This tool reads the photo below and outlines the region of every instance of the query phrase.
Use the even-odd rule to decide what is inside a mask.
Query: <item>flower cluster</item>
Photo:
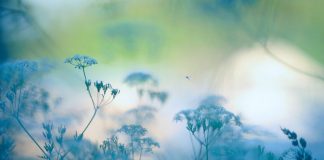
[[[97,101],[96,105],[99,106],[104,106],[110,103],[120,92],[120,90],[112,87],[113,86],[109,83],[105,83],[102,81],[95,81],[93,84],[97,93]],[[91,84],[91,80],[86,80],[85,83],[86,86],[88,91],[90,91]],[[110,94],[110,98],[109,96]]]
[[[68,58],[66,58],[64,62],[67,63],[71,64],[72,65],[76,68],[80,69],[90,66],[97,64],[97,61],[94,59],[90,57],[82,55],[78,55],[78,54],[72,57]]]
[[[210,145],[212,145],[220,136],[225,130],[225,128],[237,126],[241,126],[241,123],[239,117],[228,111],[223,107],[216,103],[211,103],[211,102],[203,100],[198,107],[199,108],[193,109],[183,110],[176,114],[174,119],[177,121],[186,121],[186,128],[190,134],[190,137],[194,137],[198,143],[200,148],[203,147],[205,148],[205,154],[208,158],[208,153],[210,149]],[[200,151],[199,154],[195,155],[195,159],[202,159],[202,155]],[[195,151],[194,147],[193,149],[194,153]]]

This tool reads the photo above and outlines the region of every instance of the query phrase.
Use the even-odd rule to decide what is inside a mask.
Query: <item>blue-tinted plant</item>
[[[131,123],[139,124],[143,124],[145,122],[154,118],[155,114],[158,110],[155,106],[154,101],[158,101],[162,105],[167,101],[168,97],[168,93],[164,91],[160,91],[158,87],[159,85],[157,78],[152,75],[148,73],[142,72],[134,72],[132,73],[131,73],[127,76],[126,77],[124,81],[128,86],[136,88],[139,101],[138,102],[138,106],[137,104],[136,108],[132,109],[125,113],[123,117],[126,117],[127,120],[131,119],[132,121]],[[149,101],[142,101],[144,97],[148,97]]]
[[[12,159],[13,151],[15,147],[15,143],[13,139],[10,136],[2,134],[1,132],[0,135],[0,160],[7,160]]]
[[[297,133],[295,133],[295,132],[285,128],[281,128],[282,131],[288,138],[290,140],[293,147],[283,153],[280,159],[285,160],[283,159],[288,159],[305,160],[311,160],[313,159],[311,153],[306,149],[307,145],[307,143],[305,139],[301,137],[302,138],[298,138]]]
[[[138,139],[139,147],[140,151],[139,152],[139,160],[141,160],[142,154],[145,153],[153,153],[153,148],[158,147],[158,148],[160,147],[159,143],[152,139],[153,138],[147,137],[143,137],[145,138]]]
[[[253,148],[252,149],[252,155],[248,158],[259,160],[276,160],[278,159],[276,155],[273,153],[268,151],[268,153],[266,150],[264,146],[258,145],[257,147]]]
[[[157,78],[148,73],[140,72],[134,72],[125,77],[124,83],[125,83],[131,87],[132,87],[136,88],[137,92],[139,98],[141,98],[145,95],[146,95],[153,101],[155,98],[163,104],[167,100],[168,96],[168,95],[166,92],[157,90],[157,86],[159,85]]]
[[[36,111],[41,109],[47,111],[48,109],[48,96],[46,91],[42,90],[37,86],[32,85],[30,81],[32,77],[36,74],[38,70],[38,66],[37,62],[31,61],[16,61],[12,62],[9,62],[1,65],[0,75],[2,80],[0,84],[1,91],[0,102],[1,108],[3,115],[15,120],[19,126],[28,136],[33,142],[42,152],[45,157],[49,158],[46,152],[26,128],[22,120],[24,118],[28,118],[33,116],[36,112]]]
[[[139,155],[139,159],[141,159],[143,153],[151,153],[153,152],[153,148],[158,147],[160,147],[158,143],[151,138],[150,137],[146,137],[147,131],[147,130],[140,125],[136,125],[132,124],[133,125],[124,125],[117,131],[126,134],[129,138],[129,142],[127,146],[129,148],[131,155],[131,159],[135,160],[134,159],[135,157],[135,153],[138,153]]]
[[[91,100],[94,111],[94,112],[90,120],[80,134],[79,135],[76,131],[75,138],[75,139],[79,141],[83,138],[84,134],[92,122],[96,115],[99,108],[108,105],[114,100],[116,96],[120,91],[117,89],[113,88],[111,84],[109,83],[105,83],[102,81],[95,81],[93,84],[90,79],[87,78],[85,70],[88,67],[97,64],[96,60],[90,57],[81,55],[74,55],[74,56],[65,60],[65,63],[68,63],[72,65],[76,68],[82,70],[82,71],[87,92]],[[91,92],[91,87],[95,87],[94,88],[96,92],[96,101],[94,98],[92,93]]]
[[[212,101],[208,101],[208,103],[201,103],[196,109],[190,109],[181,111],[177,113],[174,119],[177,121],[186,121],[186,129],[188,130],[192,144],[192,147],[195,159],[209,159],[209,154],[210,146],[214,144],[223,132],[224,128],[228,126],[240,126],[241,124],[239,117],[228,111],[223,107],[218,104],[210,103]],[[196,150],[193,142],[193,138],[199,145],[198,153]],[[206,152],[203,154],[203,150]],[[205,100],[201,101],[205,102]]]
[[[100,159],[104,159],[97,144],[92,143],[92,142],[87,139],[82,139],[82,141],[74,141],[76,140],[72,137],[66,137],[64,140],[64,146],[66,146],[68,154],[67,155],[65,158],[66,159],[76,159],[80,160],[85,159],[89,159],[93,160]]]
[[[63,126],[59,126],[57,129],[57,133],[54,133],[53,130],[53,124],[51,123],[43,123],[43,136],[45,139],[44,149],[46,152],[47,156],[43,155],[44,156],[40,156],[40,158],[49,160],[53,159],[58,160],[64,160],[67,155],[68,153],[69,152],[64,149],[64,136],[66,132],[66,128]]]
[[[148,120],[153,119],[157,110],[157,109],[150,106],[139,106],[139,107],[128,110],[125,114],[125,118],[126,116],[132,123],[137,124],[142,124]]]
[[[118,138],[118,137],[114,135],[103,141],[103,142],[99,147],[102,149],[103,153],[105,159],[116,160],[128,160],[129,158],[129,151],[127,147],[123,144],[119,143]]]

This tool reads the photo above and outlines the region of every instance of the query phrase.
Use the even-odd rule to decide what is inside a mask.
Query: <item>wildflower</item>
[[[205,147],[205,154],[207,158],[210,149],[208,144],[214,143],[219,137],[219,135],[225,132],[225,126],[233,127],[236,125],[240,124],[239,119],[232,113],[228,111],[223,107],[214,102],[212,104],[209,100],[206,104],[204,100],[200,104],[197,109],[193,109],[181,111],[182,112],[177,113],[174,119],[177,121],[185,121],[187,125],[186,128],[189,132],[191,136],[194,136],[197,141],[200,145]],[[198,154],[196,159],[201,159]],[[200,136],[202,132],[204,136]]]
[[[64,63],[68,63],[72,65],[76,68],[80,69],[90,66],[97,64],[97,61],[96,60],[92,58],[87,56],[79,55],[77,54],[70,58],[65,59]]]

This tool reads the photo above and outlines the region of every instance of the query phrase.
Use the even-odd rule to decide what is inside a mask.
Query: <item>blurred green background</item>
[[[137,61],[151,63],[172,58],[182,58],[190,56],[209,54],[222,54],[227,55],[243,47],[247,47],[259,42],[265,42],[270,39],[287,41],[301,49],[309,56],[320,63],[324,62],[323,47],[324,34],[323,1],[319,0],[308,1],[304,0],[180,0],[102,0],[88,1],[84,0],[67,2],[60,0],[49,2],[34,0],[17,1],[2,0],[3,11],[2,26],[2,45],[8,49],[2,53],[11,58],[33,58],[38,57],[63,58],[74,53],[92,54],[108,63],[119,60]],[[203,49],[212,51],[204,54]],[[4,10],[9,8],[13,10]]]

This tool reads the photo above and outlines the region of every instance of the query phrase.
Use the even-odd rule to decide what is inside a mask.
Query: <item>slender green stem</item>
[[[16,120],[20,126],[29,137],[36,145],[42,152],[45,156],[46,158],[50,159],[50,158],[47,154],[42,148],[39,144],[35,139],[29,132],[20,120],[19,117],[20,108],[21,98],[21,93],[22,89],[20,87],[19,92],[19,97],[16,97],[17,100],[18,98],[18,102],[16,102],[16,106],[17,110],[16,112],[17,112],[14,116]],[[14,105],[13,103],[12,105]]]
[[[87,91],[91,99],[93,105],[94,111],[94,112],[90,120],[87,124],[83,131],[82,131],[81,135],[83,136],[85,132],[88,128],[92,122],[97,113],[97,112],[99,108],[95,103],[91,93],[89,89],[87,89]],[[86,82],[87,80],[87,78],[84,67],[82,67],[83,75]]]
[[[190,139],[190,141],[191,143],[194,156],[194,159],[197,160],[198,158],[196,154],[196,152],[193,141],[192,134],[191,136],[190,131],[188,131]]]
[[[141,147],[139,158],[139,160],[141,160],[142,154],[142,149]]]
[[[94,109],[96,110],[96,108],[97,108],[91,93],[90,91],[91,90],[87,88],[87,91],[91,99],[92,103]],[[82,67],[83,74],[84,78],[84,81],[87,81],[87,78],[84,67]]]
[[[131,148],[132,156],[132,160],[134,160],[134,151],[133,140],[131,140]]]
[[[18,123],[24,131],[29,137],[36,145],[49,160],[50,158],[47,154],[42,148],[39,144],[35,139],[29,132],[22,123],[19,119],[18,117],[14,118],[16,119]]]
[[[96,108],[90,120],[82,132],[81,135],[84,135],[85,131],[86,131],[92,122],[94,118],[95,117],[98,110],[98,108]]]
[[[20,108],[21,98],[21,93],[22,89],[20,87],[19,91],[19,95],[18,102],[17,107],[16,105],[17,111],[16,116],[19,117]]]

